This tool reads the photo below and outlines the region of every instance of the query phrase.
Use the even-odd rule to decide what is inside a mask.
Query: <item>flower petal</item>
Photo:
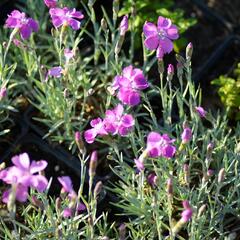
[[[152,35],[148,37],[147,37],[144,42],[144,45],[150,50],[154,50],[158,47],[159,43],[159,39],[157,35]]]
[[[150,22],[146,22],[143,27],[143,31],[146,37],[153,36],[153,35],[156,36],[158,35],[156,24],[155,26],[154,24]]]

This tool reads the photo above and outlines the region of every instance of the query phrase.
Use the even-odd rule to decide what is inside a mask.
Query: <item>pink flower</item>
[[[120,25],[120,35],[123,36],[124,36],[128,29],[128,17],[126,14],[122,19]]]
[[[63,177],[58,177],[58,180],[62,186],[62,191],[68,193],[72,193],[74,191],[72,186],[72,182],[69,176],[61,176]]]
[[[146,168],[145,167],[143,160],[139,158],[140,159],[135,159],[134,161],[138,170],[141,171],[142,171]]]
[[[44,0],[45,5],[49,8],[55,8],[57,5],[57,0]]]
[[[193,212],[191,208],[188,208],[184,210],[181,214],[182,218],[181,219],[182,222],[187,223],[192,217]]]
[[[173,44],[172,40],[174,40],[178,38],[179,37],[178,32],[178,30],[176,26],[172,24],[171,20],[163,17],[159,15],[157,26],[150,22],[146,22],[143,27],[143,31],[145,35],[146,39],[144,43],[146,47],[150,50],[157,50],[156,54],[158,59],[159,58],[163,58],[164,54],[169,53],[173,50]]]
[[[17,29],[20,31],[20,35],[23,40],[28,39],[33,31],[36,32],[38,31],[39,27],[37,22],[31,18],[27,18],[25,13],[21,12],[17,10],[13,10],[10,15],[9,14],[4,27]]]
[[[205,108],[200,107],[202,106],[199,106],[195,107],[195,109],[201,118],[205,118],[207,113],[204,109]]]
[[[147,177],[147,181],[149,184],[150,185],[153,187],[157,185],[157,174],[156,176],[155,172],[150,173]]]
[[[16,195],[16,199],[22,202],[26,201],[27,199],[28,191],[28,187],[31,187],[36,189],[40,192],[44,191],[47,187],[48,181],[44,176],[37,174],[36,176],[35,174],[45,169],[47,165],[47,162],[43,160],[37,162],[33,160],[31,164],[30,161],[29,157],[27,153],[23,153],[12,158],[13,166],[3,170],[0,173],[0,179],[6,183],[11,185],[13,184],[17,185]],[[3,195],[3,201],[6,202],[8,201],[8,197],[11,190],[7,190]]]
[[[1,100],[7,96],[7,91],[6,87],[1,87],[0,90],[0,100]]]
[[[66,60],[68,63],[70,59],[74,57],[74,51],[67,48],[65,49],[64,50],[64,55],[66,59]]]
[[[119,90],[117,95],[119,100],[123,103],[132,106],[136,105],[140,103],[140,95],[139,90],[141,90],[145,89],[149,86],[143,74],[142,70],[141,70],[130,65],[130,66],[124,68],[122,74],[123,75],[117,75],[114,79],[114,81],[112,85],[113,90]]]
[[[192,210],[188,200],[184,200],[182,203],[184,209],[182,213],[181,214],[182,217],[180,221],[184,223],[186,223],[191,219],[193,212],[193,210]]]
[[[58,177],[58,180],[62,186],[62,190],[60,191],[68,193],[68,196],[70,200],[70,202],[69,206],[72,206],[70,207],[66,207],[63,211],[63,217],[67,218],[72,216],[75,210],[79,211],[78,212],[82,211],[86,209],[86,206],[82,203],[79,202],[77,198],[77,194],[74,190],[72,185],[72,181],[70,177],[68,176],[61,176],[63,177]]]
[[[113,134],[111,135],[119,134],[122,136],[126,136],[132,129],[134,125],[135,122],[133,117],[129,114],[123,114],[124,110],[123,106],[120,104],[119,104],[112,110],[108,110],[106,111],[105,116],[106,116],[104,120],[105,130],[109,133]]]
[[[171,144],[176,140],[171,140],[167,134],[160,135],[159,133],[155,132],[150,132],[147,138],[147,148],[148,154],[149,156],[154,158],[162,156],[163,157],[168,158],[172,158],[174,155],[176,151],[176,147]]]
[[[84,16],[80,11],[76,11],[76,9],[69,9],[66,7],[62,8],[51,8],[49,11],[49,12],[51,16],[54,27],[58,28],[63,25],[67,26],[69,25],[71,26],[73,30],[78,30],[80,27],[81,22],[79,20],[83,19],[84,17]]]
[[[181,136],[182,142],[184,144],[188,143],[192,138],[192,130],[190,128],[186,127],[186,129],[185,127]]]
[[[92,127],[92,129],[87,130],[84,132],[84,136],[87,143],[92,143],[94,142],[96,137],[98,136],[96,135],[104,136],[102,135],[106,135],[109,133],[105,130],[104,125],[104,123],[102,119],[100,118],[96,118],[98,119],[93,119],[90,123],[90,124]]]
[[[48,75],[53,77],[60,78],[62,74],[63,70],[62,67],[58,66],[59,67],[55,67],[51,68],[48,72]]]

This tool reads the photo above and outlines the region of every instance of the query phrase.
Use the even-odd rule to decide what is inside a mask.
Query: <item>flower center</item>
[[[158,34],[161,39],[167,38],[166,37],[166,33],[164,29],[158,29]]]

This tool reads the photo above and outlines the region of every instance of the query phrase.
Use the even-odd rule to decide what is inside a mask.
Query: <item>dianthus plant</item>
[[[132,14],[118,20],[119,0],[113,0],[113,17],[108,16],[104,8],[102,21],[97,24],[94,1],[89,0],[86,6],[83,0],[80,7],[76,9],[70,1],[38,0],[39,11],[26,11],[15,10],[8,15],[5,26],[11,33],[5,48],[1,53],[1,82],[1,100],[5,98],[8,81],[15,67],[5,64],[12,61],[20,62],[16,75],[22,86],[19,90],[41,113],[33,117],[48,126],[45,136],[64,144],[78,154],[80,162],[78,190],[73,176],[58,176],[59,192],[50,197],[51,183],[54,179],[45,177],[43,172],[48,168],[46,160],[32,161],[27,153],[17,155],[12,158],[13,167],[0,165],[0,178],[5,184],[5,190],[1,197],[8,207],[4,217],[0,216],[1,232],[6,237],[20,239],[171,239],[231,239],[238,236],[237,222],[240,208],[239,195],[239,141],[240,126],[229,129],[225,114],[214,116],[209,109],[202,106],[200,89],[192,80],[191,60],[193,56],[193,43],[187,44],[185,56],[176,55],[176,59],[166,66],[165,56],[173,53],[173,42],[180,37],[179,30],[172,20],[159,16],[154,22],[146,21],[142,28],[142,37],[143,61],[134,61],[134,45],[129,46],[129,38],[133,40],[133,17],[137,9],[132,8]],[[33,10],[35,1],[29,0],[28,7]],[[20,209],[20,216],[18,210],[19,202],[24,202]],[[106,168],[109,174],[102,177]],[[156,78],[151,79],[151,70]]]

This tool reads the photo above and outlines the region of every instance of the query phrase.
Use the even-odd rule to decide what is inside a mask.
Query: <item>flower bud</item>
[[[225,169],[224,168],[220,169],[220,170],[218,174],[218,183],[222,183],[224,181],[225,175]]]
[[[159,58],[158,58],[158,68],[159,74],[163,74],[164,72],[164,64],[163,59]]]
[[[55,203],[57,213],[58,212],[59,212],[61,208],[61,204],[62,202],[60,197],[57,197]]]
[[[125,240],[126,238],[126,226],[124,223],[120,225],[119,230],[119,240]]]
[[[189,201],[188,200],[184,200],[182,203],[184,209],[189,209],[190,207]]]
[[[89,176],[93,177],[94,175],[95,177],[97,164],[98,159],[98,155],[96,150],[94,151],[93,151],[90,158],[89,171]]]
[[[173,183],[172,178],[169,178],[167,181],[167,192],[168,196],[172,196],[173,194]]]
[[[41,209],[42,211],[44,208],[44,206],[43,202],[38,199],[37,198],[36,196],[32,196],[31,201],[32,199],[32,204],[37,207]]]
[[[0,171],[6,168],[6,163],[4,162],[3,161],[0,165]]]
[[[82,139],[81,134],[79,131],[76,131],[75,134],[75,141],[77,145],[80,152],[83,153],[85,150],[84,143]]]
[[[193,50],[193,46],[191,42],[187,45],[186,50],[186,57],[187,61],[190,61],[192,57]]]
[[[185,144],[189,142],[192,138],[192,130],[189,128],[185,128],[183,131],[182,136],[181,134],[182,143]]]
[[[116,21],[117,19],[118,14],[119,10],[119,0],[113,0],[113,20]]]
[[[102,181],[101,181],[97,182],[97,183],[94,189],[94,197],[96,200],[97,197],[100,193],[102,191],[103,185]]]
[[[158,184],[156,183],[157,181],[157,175],[153,172],[151,173],[147,176],[147,180],[148,184],[152,186],[153,187],[154,187]]]
[[[204,204],[199,208],[197,216],[199,218],[202,216],[206,209],[207,205],[205,204]]]
[[[207,113],[204,109],[205,108],[200,107],[202,106],[198,106],[196,107],[195,108],[196,112],[198,113],[201,118],[205,118]]]
[[[103,18],[101,20],[101,27],[105,33],[107,30],[107,26],[108,28],[106,20]]]
[[[7,93],[7,91],[6,87],[2,87],[0,90],[0,100],[1,100],[6,97]]]
[[[169,63],[167,71],[167,75],[168,81],[171,81],[173,77],[174,73],[174,67],[171,63],[170,65]]]
[[[63,217],[66,218],[72,217],[73,213],[73,210],[72,209],[67,207],[67,209],[66,207],[63,211]]]
[[[121,23],[120,24],[120,35],[123,36],[124,36],[128,29],[128,17],[126,14],[122,19]]]

